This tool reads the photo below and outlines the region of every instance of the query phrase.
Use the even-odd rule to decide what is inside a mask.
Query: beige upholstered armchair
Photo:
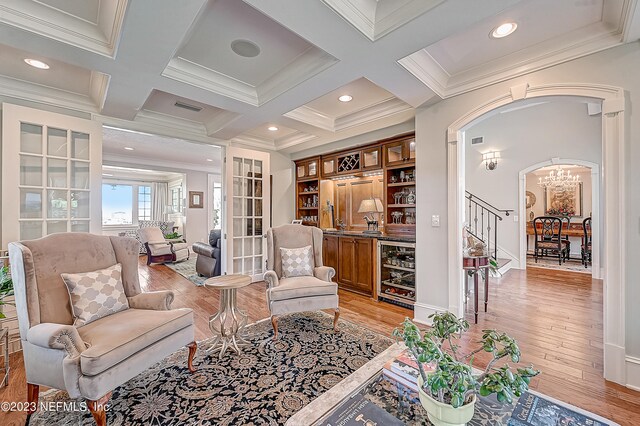
[[[161,229],[158,227],[145,227],[138,230],[140,241],[145,245],[147,256],[147,265],[154,263],[177,262],[189,259],[190,252],[187,244],[183,239],[175,240],[169,240],[165,239]]]
[[[319,228],[299,225],[285,225],[267,230],[267,270],[263,276],[268,285],[267,294],[267,300],[274,332],[274,340],[278,335],[278,316],[290,313],[328,309],[334,309],[334,330],[337,330],[337,323],[339,315],[337,284],[331,281],[335,274],[335,270],[331,267],[323,266],[322,255],[322,243],[323,233]],[[281,253],[281,248],[292,249],[302,248],[311,245],[313,262],[312,275],[284,278]]]
[[[188,369],[193,372],[192,360],[195,353],[193,314],[191,309],[169,309],[174,296],[170,291],[142,293],[138,275],[138,242],[133,238],[101,236],[84,233],[59,233],[36,240],[9,243],[9,250],[16,305],[27,380],[29,402],[38,402],[39,385],[66,390],[71,398],[84,398],[98,425],[106,425],[105,406],[113,390],[183,346],[189,346]],[[129,308],[100,318],[81,326],[75,326],[69,292],[60,274],[89,272],[108,268],[119,263],[121,267],[121,278]]]

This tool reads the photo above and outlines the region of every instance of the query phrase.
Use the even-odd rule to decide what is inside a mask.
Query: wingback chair
[[[9,243],[9,254],[26,376],[28,401],[37,407],[39,385],[65,390],[71,398],[84,398],[98,426],[106,425],[105,406],[113,390],[185,345],[189,347],[188,369],[195,372],[192,362],[196,349],[194,337],[193,313],[191,309],[169,309],[174,297],[172,291],[141,292],[138,274],[138,242],[133,238],[101,236],[84,233],[59,233],[35,240]],[[76,327],[69,292],[60,274],[92,272],[110,267],[121,263],[121,277],[129,308]]]
[[[337,330],[339,311],[337,289],[337,284],[331,281],[335,274],[335,270],[331,267],[323,266],[322,255],[322,249],[323,233],[319,228],[299,225],[284,225],[267,230],[267,270],[264,275],[264,280],[268,283],[267,300],[274,332],[274,339],[278,338],[278,316],[291,313],[327,309],[334,309],[333,329]],[[292,249],[312,246],[314,267],[312,276],[283,277],[283,272],[280,248]]]
[[[138,230],[140,238],[146,249],[147,257],[147,265],[154,263],[159,263],[183,261],[188,259],[190,254],[188,244],[181,239],[175,240],[166,240],[160,228],[158,227],[145,227]]]

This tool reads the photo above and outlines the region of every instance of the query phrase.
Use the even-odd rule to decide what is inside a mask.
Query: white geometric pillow
[[[61,275],[69,291],[73,314],[75,319],[74,323],[76,327],[87,324],[96,320],[129,308],[128,302],[121,279],[122,272],[121,263],[108,268],[92,272],[71,274],[65,272]]]
[[[313,276],[314,264],[313,253],[311,245],[305,247],[292,249],[286,248],[280,248],[281,253],[282,269],[283,277]]]

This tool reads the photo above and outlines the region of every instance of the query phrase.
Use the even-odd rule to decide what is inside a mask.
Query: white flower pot
[[[419,393],[420,402],[427,412],[428,418],[435,426],[463,426],[473,418],[475,407],[476,395],[474,394],[470,403],[457,408],[452,407],[451,405],[442,403],[436,400],[422,390],[423,381],[422,377],[418,377]]]

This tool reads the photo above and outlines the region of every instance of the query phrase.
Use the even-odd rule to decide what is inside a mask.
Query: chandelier
[[[545,189],[553,189],[563,191],[574,190],[580,182],[580,177],[577,175],[572,175],[570,170],[565,170],[560,167],[550,171],[548,176],[539,178],[538,185]]]

